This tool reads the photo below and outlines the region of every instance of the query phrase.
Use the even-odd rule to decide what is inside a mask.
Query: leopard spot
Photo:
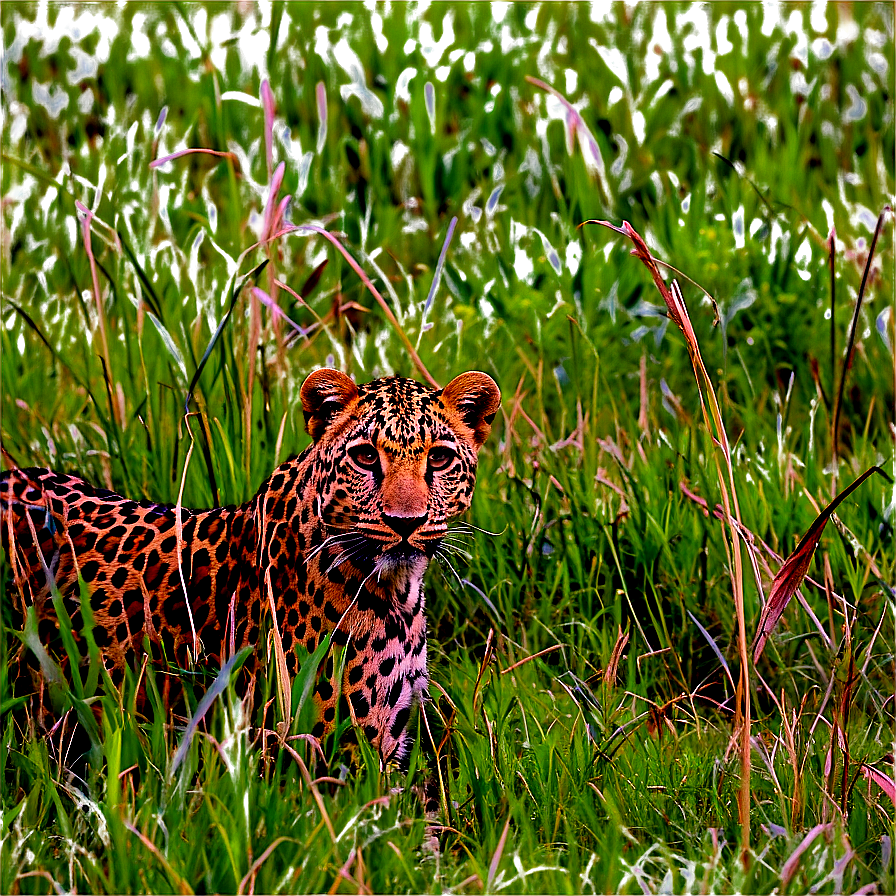
[[[394,739],[398,739],[404,732],[408,723],[410,715],[410,707],[404,707],[396,713],[390,729],[390,734]]]
[[[350,698],[356,719],[362,720],[368,716],[370,711],[370,706],[367,700],[359,690],[350,694]]]
[[[341,618],[341,614],[334,604],[329,601],[327,601],[324,606],[324,614],[328,620],[336,624]]]
[[[400,698],[403,687],[403,683],[401,679],[399,679],[394,682],[389,691],[386,700],[390,708],[394,708],[397,704]]]

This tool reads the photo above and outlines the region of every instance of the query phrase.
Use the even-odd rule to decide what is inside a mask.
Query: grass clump
[[[790,602],[758,661],[742,661],[777,570],[835,494],[873,464],[894,473],[893,227],[886,215],[869,265],[877,217],[893,194],[892,7],[624,6],[482,5],[376,9],[274,3],[258,10],[193,4],[68,7],[3,3],[1,441],[10,461],[73,470],[128,495],[198,507],[245,501],[278,463],[305,444],[297,390],[310,369],[331,362],[363,380],[393,372],[446,382],[461,369],[484,369],[502,385],[504,408],[483,454],[465,558],[429,573],[431,700],[424,717],[440,753],[442,815],[433,830],[414,794],[427,762],[417,753],[403,781],[364,759],[347,775],[333,754],[324,769],[299,717],[283,750],[269,752],[231,683],[212,675],[193,689],[193,711],[210,687],[221,692],[187,737],[158,702],[138,712],[136,675],[119,693],[87,678],[74,698],[103,708],[92,751],[80,742],[73,710],[47,738],[28,733],[1,664],[2,892],[841,892],[893,891],[893,487],[875,475],[841,504],[821,538],[800,597]],[[729,444],[722,459],[701,408],[688,347],[627,240],[588,220],[629,221],[654,257],[675,267],[693,333]],[[736,691],[744,667],[753,715],[747,738]],[[2,649],[15,648],[5,595]],[[739,526],[724,510],[724,488],[738,500]],[[739,630],[732,578],[739,582],[745,630]],[[745,561],[738,577],[732,553],[740,538]],[[454,217],[458,222],[442,264],[439,257]]]

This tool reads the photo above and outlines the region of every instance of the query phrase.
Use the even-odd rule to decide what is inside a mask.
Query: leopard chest
[[[426,627],[421,569],[418,575],[407,575],[406,581],[393,584],[393,591],[383,599],[382,595],[367,595],[369,602],[380,605],[371,609],[361,599],[353,621],[354,631],[348,643],[345,689],[352,718],[384,757],[403,759],[409,746],[408,723],[412,713],[425,697],[428,684]]]

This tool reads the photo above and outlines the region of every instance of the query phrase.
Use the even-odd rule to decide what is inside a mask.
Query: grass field
[[[428,578],[432,699],[424,715],[445,757],[438,850],[416,794],[427,760],[415,754],[407,780],[382,776],[373,760],[312,785],[286,753],[264,755],[231,688],[189,739],[159,705],[149,718],[133,711],[134,681],[120,693],[99,692],[103,725],[86,759],[67,738],[29,736],[2,666],[0,892],[23,892],[574,892],[894,893],[894,649],[896,491],[876,474],[845,500],[823,533],[799,601],[790,602],[758,663],[747,663],[752,723],[747,733],[736,685],[775,572],[832,497],[873,464],[894,476],[894,217],[887,213],[862,287],[878,216],[894,198],[893,9],[891,4],[552,5],[132,4],[125,7],[3,2],[1,443],[13,462],[73,471],[130,496],[202,507],[248,500],[277,463],[306,445],[297,389],[314,367],[334,364],[362,381],[394,372],[423,379],[411,351],[440,384],[466,369],[485,369],[501,386],[505,401],[483,455],[470,522],[497,535],[477,534],[456,571],[433,567]],[[629,221],[656,257],[675,268],[709,380],[696,380],[687,342],[627,237],[589,220]],[[265,239],[290,224],[328,229],[383,296],[380,304],[338,248],[310,228]],[[714,397],[730,446],[726,457],[711,417]],[[747,796],[750,836],[746,857],[738,800]],[[4,609],[3,651],[17,643]],[[438,261],[453,217],[458,219],[442,268]],[[750,763],[749,790],[742,790],[744,743]],[[736,500],[741,528],[723,510]],[[310,764],[308,742],[293,747]]]

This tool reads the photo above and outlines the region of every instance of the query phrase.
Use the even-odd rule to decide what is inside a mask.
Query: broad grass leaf
[[[54,709],[61,714],[70,707],[74,708],[79,721],[87,732],[91,741],[90,756],[92,762],[99,758],[99,749],[100,737],[96,719],[82,696],[80,677],[77,671],[77,649],[74,650],[75,660],[71,659],[71,651],[74,642],[66,643],[66,649],[69,654],[73,675],[81,693],[73,693],[63,675],[62,670],[44,646],[39,637],[36,609],[32,605],[27,607],[24,631],[16,634],[34,654],[38,660],[42,675],[47,684]],[[71,639],[71,621],[60,600],[56,610],[61,606],[64,616],[60,618],[60,630],[64,632],[66,620],[68,624],[68,635]]]
[[[251,645],[246,645],[230,658],[220,670],[213,683],[201,700],[184,733],[182,740],[172,761],[169,773],[172,777],[185,758],[193,737],[201,721],[207,713],[215,699],[223,693],[230,681],[232,673],[239,669],[254,649]]]
[[[307,278],[299,291],[299,294],[303,300],[308,298],[317,286],[325,269],[329,262],[329,258],[326,258],[318,264]]]
[[[784,562],[772,583],[771,592],[762,613],[753,645],[753,657],[754,663],[758,662],[769,636],[774,629],[791,599],[802,584],[826,524],[837,507],[871,475],[876,471],[889,480],[889,476],[879,467],[872,466],[846,488],[837,495],[815,520],[797,547]]]
[[[293,727],[293,733],[309,731],[313,723],[314,709],[314,704],[308,700],[317,676],[318,669],[330,647],[331,633],[327,633],[311,654],[299,658],[300,665],[292,685],[292,703],[295,708]],[[308,709],[312,711],[302,711]]]
[[[24,631],[14,633],[32,652],[38,660],[43,678],[47,682],[52,700],[57,709],[64,704],[67,689],[61,669],[45,648],[39,637],[36,609],[32,604],[26,608]]]
[[[782,885],[786,888],[793,878],[799,867],[802,856],[819,835],[832,827],[832,823],[826,822],[815,826],[809,831],[801,842],[783,865],[780,874]]]
[[[866,780],[873,781],[883,790],[896,806],[896,781],[882,772],[867,763],[861,763],[860,768],[861,773]]]

